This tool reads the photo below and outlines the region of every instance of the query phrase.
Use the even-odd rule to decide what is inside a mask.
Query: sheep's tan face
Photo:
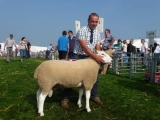
[[[106,63],[110,64],[112,61],[111,57],[103,51],[97,51],[97,55],[103,56],[104,63]]]

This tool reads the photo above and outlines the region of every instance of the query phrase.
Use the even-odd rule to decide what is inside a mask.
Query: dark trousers
[[[67,51],[58,51],[59,53],[59,58],[60,60],[65,59],[66,59]]]
[[[49,59],[50,51],[48,50],[46,50],[46,59]]]
[[[28,58],[30,58],[30,50],[26,50],[27,59]]]
[[[74,53],[73,52],[69,52],[68,54],[68,58],[73,59],[73,55]]]
[[[91,97],[97,97],[98,95],[98,75],[97,78],[96,82],[93,86],[92,90],[91,91]],[[63,98],[61,99],[68,99],[70,93],[72,89],[73,88],[66,88],[63,93]],[[78,55],[74,54],[73,57],[73,59],[85,59],[89,57],[87,57],[82,55]],[[98,74],[98,73],[97,72],[97,74]]]
[[[142,62],[142,66],[143,64],[144,54],[141,54],[142,60],[141,58]]]

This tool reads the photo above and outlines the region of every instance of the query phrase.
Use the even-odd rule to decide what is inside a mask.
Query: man
[[[64,31],[62,33],[62,38],[61,36],[58,40],[58,47],[57,45],[59,54],[59,59],[61,60],[66,58],[67,54],[69,51],[69,39],[66,37],[67,33],[68,32]]]
[[[109,49],[111,49],[112,46],[116,39],[112,37],[112,35],[110,33],[110,29],[106,29],[105,32],[105,38],[102,45],[102,50],[106,51],[105,52]],[[103,67],[102,72],[101,70],[101,75],[107,74],[106,73],[108,67],[108,64],[104,64]]]
[[[145,69],[147,65],[148,53],[148,46],[146,42],[145,43],[145,39],[141,39],[142,46],[141,47],[141,54],[142,52],[141,56],[143,57],[142,60],[142,67]]]
[[[26,53],[27,56],[25,57],[30,58],[30,53],[31,45],[29,41],[27,40],[26,39],[27,47],[28,49],[26,51],[27,55]]]
[[[10,60],[10,55],[12,55],[12,52],[13,44],[17,50],[17,47],[15,43],[15,40],[13,38],[13,34],[10,34],[10,37],[6,39],[6,41],[4,45],[4,50],[5,52],[5,47],[7,47],[7,59],[6,60],[9,64]]]
[[[47,47],[46,54],[46,59],[49,59],[49,57],[51,50],[54,50],[52,46],[52,44],[51,44]]]
[[[96,28],[98,24],[99,17],[98,14],[94,13],[92,13],[89,15],[88,22],[88,26],[85,26],[80,29],[79,30],[77,33],[76,38],[74,50],[74,59],[85,59],[89,57],[92,57],[98,64],[102,64],[103,62],[102,56],[99,56],[93,53],[94,49],[100,50],[100,35]],[[101,105],[104,103],[99,99],[98,94],[98,77],[97,80],[92,89],[91,94],[91,99],[95,102]],[[72,89],[65,89],[63,93],[63,98],[61,102],[61,106],[66,109],[70,108],[69,107],[68,102],[68,97],[71,90]]]
[[[68,32],[69,38],[68,36],[69,42],[69,49],[68,58],[73,59],[73,52],[75,44],[76,37],[74,35],[73,37],[73,32],[71,30]]]

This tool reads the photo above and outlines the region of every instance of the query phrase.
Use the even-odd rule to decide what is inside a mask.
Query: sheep
[[[37,68],[34,73],[34,77],[37,81],[39,85],[39,89],[37,92],[37,103],[38,113],[40,113],[40,116],[44,116],[43,110],[44,104],[45,99],[47,95],[50,97],[51,97],[53,92],[52,89],[54,86],[59,85],[60,85],[66,88],[78,87],[79,89],[79,97],[77,105],[80,107],[78,108],[82,107],[81,100],[83,93],[83,88],[85,89],[86,93],[86,106],[87,112],[90,112],[91,110],[89,105],[89,101],[92,87],[96,81],[99,68],[100,68],[100,64],[99,64],[94,60],[91,58],[87,58],[89,59],[82,59],[71,62],[63,60],[51,60],[42,62]],[[98,55],[104,56],[103,59],[105,63],[111,63],[112,58],[111,60],[110,56],[103,51],[96,51],[98,52],[97,56]]]

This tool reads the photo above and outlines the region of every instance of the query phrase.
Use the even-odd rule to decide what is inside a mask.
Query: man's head
[[[134,43],[134,39],[130,39],[130,44],[133,44]]]
[[[141,43],[144,44],[145,43],[145,39],[141,39]]]
[[[110,29],[106,29],[105,32],[105,36],[108,36],[110,33]]]
[[[71,30],[69,31],[68,32],[69,37],[72,37],[73,36],[73,32]]]
[[[120,39],[118,39],[118,44],[121,44],[122,42],[122,40]]]
[[[10,39],[14,38],[13,37],[13,34],[10,34]]]
[[[66,36],[67,34],[66,30],[65,32],[64,30],[62,33],[63,36]]]
[[[91,13],[88,18],[88,24],[89,28],[93,30],[94,29],[97,27],[98,23],[99,17],[97,13]]]

